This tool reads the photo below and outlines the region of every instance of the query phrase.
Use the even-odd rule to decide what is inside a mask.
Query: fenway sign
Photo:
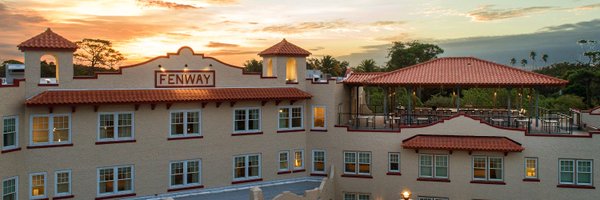
[[[168,70],[164,71],[155,71],[155,88],[194,87],[215,87],[215,71],[209,70],[186,70],[188,71],[180,70]]]

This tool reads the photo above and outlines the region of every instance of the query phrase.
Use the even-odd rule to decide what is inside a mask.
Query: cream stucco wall
[[[338,112],[346,112],[350,109],[349,88],[334,81],[325,84],[315,83],[304,79],[306,60],[297,58],[299,84],[285,84],[285,59],[272,59],[278,79],[266,79],[256,75],[243,75],[241,68],[224,64],[215,59],[196,54],[189,48],[183,48],[176,53],[135,66],[122,69],[122,74],[99,75],[97,79],[65,79],[63,71],[58,87],[38,87],[36,82],[28,81],[20,87],[0,87],[0,116],[19,115],[19,144],[21,151],[0,154],[0,179],[19,175],[19,199],[28,199],[28,174],[38,172],[48,172],[47,189],[49,198],[53,196],[54,171],[65,169],[72,169],[73,193],[76,199],[93,199],[97,193],[96,169],[100,167],[126,165],[135,165],[135,192],[139,197],[167,192],[169,161],[202,159],[202,183],[207,189],[232,185],[232,160],[234,155],[261,153],[262,177],[265,181],[309,176],[311,172],[312,149],[326,150],[326,168],[336,165],[334,190],[336,199],[341,199],[343,192],[358,192],[371,193],[374,199],[398,199],[400,191],[407,189],[418,195],[449,197],[453,199],[483,198],[488,199],[522,199],[527,196],[536,199],[570,198],[575,199],[600,199],[600,193],[595,189],[580,189],[558,188],[558,158],[600,159],[598,136],[581,138],[525,136],[523,132],[495,128],[466,117],[458,117],[433,126],[421,128],[404,128],[400,133],[378,132],[352,132],[343,127],[335,127]],[[276,133],[278,107],[289,105],[290,101],[283,101],[277,106],[273,100],[262,106],[260,101],[236,102],[232,108],[227,101],[216,108],[216,103],[209,103],[203,109],[200,102],[174,103],[169,110],[165,104],[158,104],[154,110],[145,103],[136,111],[134,105],[101,105],[96,113],[91,105],[78,105],[73,113],[70,106],[54,106],[53,114],[70,113],[72,122],[72,146],[40,149],[28,149],[29,139],[29,115],[49,113],[48,107],[24,107],[25,99],[49,89],[115,89],[154,88],[154,73],[160,65],[169,70],[182,70],[186,63],[191,70],[211,69],[216,71],[216,87],[297,87],[313,95],[311,99],[293,103],[304,107],[304,132]],[[417,134],[506,136],[522,144],[526,151],[505,155],[499,153],[473,152],[473,155],[498,155],[504,157],[504,185],[471,184],[471,155],[463,151],[454,151],[449,157],[449,183],[415,181],[418,177],[418,155],[415,151],[400,148],[403,140]],[[99,112],[134,112],[135,142],[131,143],[96,145],[98,116]],[[205,138],[184,140],[168,140],[169,114],[172,110],[201,109],[202,134]],[[260,107],[262,116],[261,127],[263,134],[256,135],[232,136],[233,109],[239,107]],[[371,179],[341,177],[343,170],[343,151],[370,151],[372,155]],[[277,155],[280,150],[303,149],[305,154],[305,172],[277,175]],[[523,182],[523,157],[539,157],[540,182]],[[318,105],[327,107],[327,132],[311,131],[312,105]],[[387,152],[401,152],[401,176],[387,176]],[[600,172],[597,165],[594,169],[594,179],[598,179]],[[447,151],[435,151],[421,150],[420,154],[432,152],[447,154]],[[40,62],[36,55],[25,62]],[[32,69],[25,72],[40,73]]]

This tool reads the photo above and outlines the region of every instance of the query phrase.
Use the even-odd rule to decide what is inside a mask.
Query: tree
[[[437,55],[441,54],[445,51],[438,46],[433,44],[423,43],[416,41],[410,42],[393,42],[393,46],[389,49],[388,58],[390,59],[387,63],[387,71],[391,71],[397,69],[409,66],[428,61],[432,59],[437,58]]]
[[[531,51],[529,54],[530,59],[531,58],[534,70],[536,68],[535,61],[535,57],[536,59],[537,53],[535,51]]]
[[[86,38],[75,43],[80,47],[74,54],[75,59],[78,61],[78,64],[83,65],[90,67],[90,71],[94,71],[94,68],[103,67],[108,68],[112,68],[119,64],[122,61],[126,59],[119,51],[112,49],[112,44],[109,40],[95,39],[90,39]]]
[[[360,72],[376,72],[381,71],[381,68],[375,64],[377,63],[372,59],[365,59],[367,60],[362,60],[360,64],[355,68],[355,71]]]
[[[592,108],[592,99],[594,95],[594,91],[592,91],[592,87],[596,85],[600,84],[600,73],[594,71],[589,69],[578,69],[580,70],[571,71],[567,72],[566,77],[570,84],[565,90],[570,93],[575,93],[585,97],[584,99],[587,106]]]
[[[525,59],[522,59],[520,63],[521,63],[522,67],[525,68],[525,67],[528,63],[529,62]]]
[[[340,76],[344,76],[344,74],[349,64],[347,61],[340,61],[336,59],[330,55],[326,55],[321,58],[322,59],[316,58],[309,58],[307,61],[307,69],[319,70],[323,72],[324,74],[328,74],[335,77]]]
[[[263,68],[262,62],[255,59],[251,59],[253,60],[246,60],[244,64],[243,64],[245,68],[244,67],[244,71],[249,72],[262,72],[262,66]]]
[[[511,58],[510,63],[512,66],[515,66],[516,62],[517,62],[515,58]]]
[[[548,60],[548,55],[547,54],[543,54],[542,56],[542,60],[546,65]]]

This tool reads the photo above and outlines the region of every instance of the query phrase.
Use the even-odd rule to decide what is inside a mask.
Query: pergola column
[[[508,122],[507,122],[509,127],[511,126],[511,122],[512,108],[511,104],[512,94],[512,87],[508,87],[510,88],[506,88],[508,89],[507,104],[508,114],[507,118]]]
[[[535,96],[536,94],[535,101],[535,113],[536,123],[536,127],[539,127],[539,93],[536,89],[535,91]]]
[[[408,120],[408,124],[412,124],[412,102],[413,96],[412,98],[413,92],[413,88],[412,86],[407,88],[409,89],[407,90],[408,94],[407,97],[408,97],[407,114]]]
[[[383,88],[384,92],[383,90],[384,97],[383,102],[384,121],[384,124],[387,124],[388,112],[388,97],[389,99],[388,91],[389,87],[385,86]]]
[[[461,112],[460,111],[460,93],[461,89],[460,86],[457,86],[456,89],[457,93],[456,91],[456,105],[457,113]]]

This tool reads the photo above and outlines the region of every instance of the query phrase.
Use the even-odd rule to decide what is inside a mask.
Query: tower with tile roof
[[[300,83],[300,80],[305,78],[306,68],[306,57],[310,55],[310,52],[289,42],[285,38],[282,41],[274,45],[259,53],[263,60],[262,77],[271,78],[284,78],[285,82],[290,84]]]
[[[46,31],[23,42],[17,46],[24,54],[25,68],[25,78],[27,86],[30,88],[41,86],[58,86],[60,83],[64,83],[72,81],[74,72],[73,67],[73,52],[77,50],[78,46],[74,43],[55,33],[49,28]],[[41,58],[47,55],[54,57],[56,68],[56,74],[55,79],[51,78],[43,78],[40,61]]]

